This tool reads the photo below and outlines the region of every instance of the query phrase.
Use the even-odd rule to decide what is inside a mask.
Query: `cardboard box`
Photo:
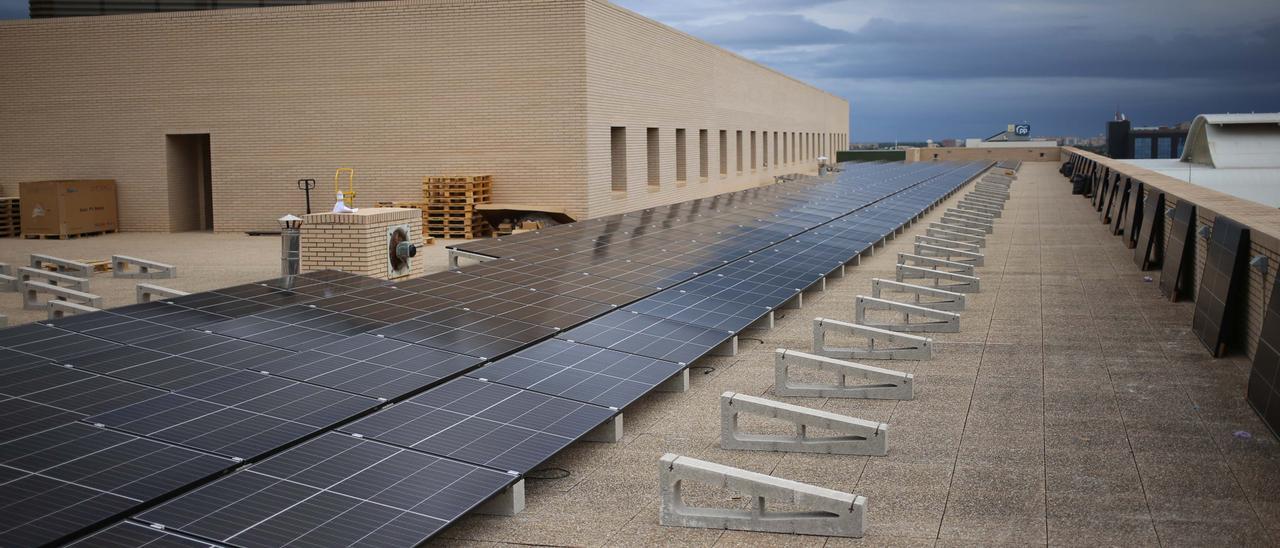
[[[40,181],[20,183],[21,212],[21,224],[23,236],[67,236],[98,232],[115,232],[118,226],[118,211],[116,193],[116,182],[112,180],[69,180],[65,181]]]

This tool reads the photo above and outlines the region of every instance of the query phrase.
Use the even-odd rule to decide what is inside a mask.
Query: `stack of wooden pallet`
[[[0,237],[15,237],[21,235],[20,218],[21,220],[20,207],[20,201],[18,197],[0,197]]]
[[[470,239],[488,236],[491,229],[484,219],[475,209],[478,204],[490,203],[492,196],[492,177],[488,175],[475,176],[430,176],[424,178],[423,189],[426,205],[424,217],[424,231],[430,236],[442,238],[463,238]]]

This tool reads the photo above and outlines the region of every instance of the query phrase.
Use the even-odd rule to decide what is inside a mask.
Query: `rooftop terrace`
[[[879,546],[1030,545],[1275,545],[1280,539],[1279,445],[1243,399],[1250,365],[1245,356],[1212,359],[1190,330],[1193,303],[1169,303],[1132,263],[1131,253],[1099,221],[1088,201],[1070,195],[1071,186],[1055,170],[1058,164],[1026,162],[986,248],[986,265],[978,268],[984,291],[970,295],[959,334],[935,334],[934,360],[885,362],[884,366],[916,374],[916,397],[911,402],[786,398],[787,402],[891,424],[888,457],[865,457],[720,450],[718,396],[725,391],[770,396],[775,348],[810,349],[812,317],[852,319],[854,296],[868,293],[872,277],[892,277],[896,258],[958,195],[831,284],[754,339],[743,338],[739,356],[706,358],[696,363],[687,394],[652,394],[626,409],[626,436],[620,444],[576,443],[528,477],[526,511],[514,517],[473,516],[442,532],[439,541],[463,545],[477,542],[562,545],[874,545]],[[667,451],[868,497],[866,538],[850,539],[659,527],[658,458]],[[690,495],[693,503],[747,505],[727,491],[704,490]]]

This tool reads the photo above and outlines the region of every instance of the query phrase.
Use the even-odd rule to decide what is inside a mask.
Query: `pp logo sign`
[[[1031,130],[1029,124],[1019,124],[1014,126],[1014,131],[1015,135],[1022,136],[1029,136]]]

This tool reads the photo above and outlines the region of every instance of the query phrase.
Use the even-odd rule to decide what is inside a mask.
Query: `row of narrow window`
[[[767,170],[771,159],[774,166],[803,160],[812,160],[822,156],[829,156],[836,150],[843,150],[848,145],[844,134],[748,131],[750,170],[756,170],[758,163]],[[628,183],[627,164],[627,127],[613,126],[611,130],[611,162],[612,190],[626,192]],[[646,128],[647,162],[647,184],[657,186],[661,181],[661,128]],[[675,130],[675,178],[678,183],[687,181],[687,136],[685,127]],[[698,176],[704,180],[709,178],[709,130],[698,130]],[[721,178],[729,175],[729,130],[718,130],[719,172]],[[738,129],[735,133],[736,171],[740,175],[744,170],[744,131]]]

